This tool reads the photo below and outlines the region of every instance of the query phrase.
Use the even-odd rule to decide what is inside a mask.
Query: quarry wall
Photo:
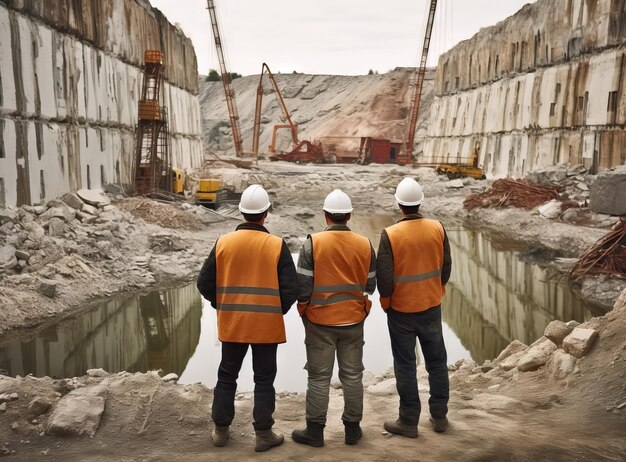
[[[135,143],[134,139],[138,102],[141,92],[143,56],[146,49],[162,50],[166,80],[161,101],[168,109],[173,165],[183,168],[196,168],[202,163],[201,118],[198,100],[197,61],[191,41],[146,0],[0,0],[0,206],[36,204],[65,192],[85,188],[98,188],[108,183],[131,185]]]
[[[475,151],[479,153],[479,163],[491,177],[520,176],[538,167],[560,163],[583,164],[594,173],[626,162],[626,113],[625,78],[626,1],[622,0],[541,0],[522,8],[519,12],[494,26],[482,30],[472,38],[461,43],[440,57],[437,70],[435,97],[431,110],[428,133],[429,137],[424,149],[425,158],[452,161],[469,159]]]

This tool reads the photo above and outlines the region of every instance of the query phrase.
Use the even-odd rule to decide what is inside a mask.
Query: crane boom
[[[288,128],[291,130],[292,138],[294,146],[298,146],[299,142],[297,131],[297,125],[293,124],[292,120],[283,98],[272,73],[267,64],[263,63],[257,91],[254,125],[253,136],[253,145],[252,150],[254,155],[258,156],[260,129],[260,124],[263,89],[263,78],[266,72],[269,78],[273,88],[277,96],[284,116],[287,122],[287,125],[276,126],[282,128]],[[275,136],[276,130],[274,130],[272,145],[273,147],[275,144]],[[272,147],[271,151],[273,152],[274,148]]]
[[[208,0],[208,8],[211,20],[212,29],[214,38],[220,67],[221,77],[224,88],[227,106],[229,113],[230,122],[236,154],[240,158],[243,154],[241,134],[239,126],[239,118],[236,106],[234,93],[231,86],[229,73],[227,71],[221,40],[221,36],[219,30],[214,0]]]
[[[402,155],[397,157],[400,163],[407,163],[411,161],[413,152],[415,135],[416,130],[424,79],[426,70],[426,65],[437,4],[437,0],[431,0],[430,3],[425,35],[419,67],[417,71],[415,84],[410,113],[410,121],[407,134],[405,138],[405,144]]]

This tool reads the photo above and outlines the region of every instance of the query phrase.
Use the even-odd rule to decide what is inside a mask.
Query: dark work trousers
[[[394,369],[400,401],[399,416],[402,421],[408,424],[418,424],[421,407],[418,391],[416,364],[416,338],[420,342],[429,378],[430,393],[429,406],[432,418],[441,418],[447,416],[449,395],[449,382],[447,364],[447,356],[442,333],[441,307],[437,306],[422,312],[414,313],[406,313],[395,311],[390,307],[387,311],[387,318],[394,361]]]
[[[274,421],[272,416],[275,409],[275,390],[273,385],[277,370],[276,356],[277,350],[277,344],[255,344],[222,342],[222,356],[218,372],[218,381],[214,391],[212,410],[212,418],[216,426],[225,427],[231,424],[235,413],[234,402],[237,385],[237,380],[241,366],[249,346],[251,345],[255,387],[254,392],[253,425],[255,430],[267,430],[272,428]]]

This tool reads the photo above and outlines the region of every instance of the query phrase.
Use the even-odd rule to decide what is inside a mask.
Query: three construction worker
[[[198,290],[217,310],[218,337],[222,343],[222,354],[212,406],[212,419],[216,425],[211,435],[215,446],[224,446],[229,438],[229,427],[235,415],[234,401],[237,385],[236,381],[247,350],[251,346],[255,387],[254,393],[253,424],[256,435],[255,451],[261,452],[283,443],[285,437],[272,431],[275,402],[275,390],[273,385],[277,370],[276,359],[277,345],[286,341],[283,317],[297,299],[297,277],[294,263],[286,243],[280,238],[270,234],[263,225],[271,204],[267,192],[259,185],[252,185],[243,192],[239,206],[245,220],[236,230],[219,238],[202,268],[197,283]]]
[[[316,447],[323,446],[331,380],[336,354],[344,396],[345,444],[356,444],[363,435],[360,426],[363,410],[363,325],[371,306],[367,295],[375,291],[377,278],[381,304],[386,313],[394,363],[397,390],[400,398],[399,415],[395,421],[385,421],[384,428],[391,433],[416,439],[421,408],[417,385],[416,342],[420,342],[429,376],[431,425],[436,432],[446,431],[449,393],[447,358],[442,332],[441,302],[451,271],[450,249],[446,233],[440,221],[424,218],[418,211],[425,197],[420,186],[414,179],[405,178],[396,187],[395,198],[403,214],[400,222],[383,230],[377,258],[369,239],[351,231],[347,225],[353,210],[350,198],[338,188],[325,197],[323,209],[327,226],[324,231],[308,235],[300,251],[296,270],[286,244],[281,238],[271,235],[263,225],[271,204],[266,191],[259,185],[252,185],[243,192],[239,206],[245,220],[235,231],[219,238],[200,272],[197,285],[200,292],[217,310],[218,336],[223,345],[211,415],[215,425],[212,435],[214,446],[225,446],[229,436],[229,427],[234,417],[234,400],[238,374],[249,345],[252,349],[255,387],[253,416],[256,435],[256,451],[265,451],[282,443],[285,437],[272,431],[275,400],[276,353],[278,344],[286,341],[283,316],[296,301],[305,328],[308,380],[306,399],[306,428],[291,432],[294,441]]]
[[[449,382],[447,366],[447,356],[442,333],[441,303],[451,271],[450,247],[445,230],[439,221],[424,218],[418,211],[424,199],[424,194],[419,184],[411,178],[405,178],[397,185],[395,197],[403,216],[398,223],[382,231],[377,258],[377,276],[381,305],[386,312],[391,343],[397,389],[400,399],[398,420],[384,422],[384,428],[391,433],[413,438],[418,436],[418,424],[421,408],[417,383],[416,358],[416,338],[420,343],[429,377],[430,393],[429,405],[433,429],[438,432],[446,431],[448,424],[447,416],[449,393]]]
[[[298,300],[298,310],[304,323],[307,360],[305,368],[308,372],[308,384],[306,396],[306,429],[293,431],[292,436],[294,441],[316,447],[324,446],[323,431],[326,423],[329,398],[329,390],[336,354],[344,398],[344,411],[342,417],[345,428],[345,444],[356,444],[363,434],[360,425],[363,412],[363,325],[371,306],[366,293],[372,294],[376,287],[376,256],[369,239],[351,231],[347,224],[351,217],[352,203],[347,194],[336,188],[325,198],[323,209],[327,226],[324,231],[309,235],[300,250],[297,267],[299,291]]]

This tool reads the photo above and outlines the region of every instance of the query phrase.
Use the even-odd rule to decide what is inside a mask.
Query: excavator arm
[[[283,125],[278,125],[274,127],[272,138],[272,143],[270,149],[270,153],[275,153],[276,133],[278,128],[290,128],[293,144],[296,147],[299,143],[297,129],[297,125],[293,124],[292,120],[283,98],[272,73],[266,63],[263,63],[258,86],[257,91],[254,122],[252,151],[255,156],[258,156],[260,131],[260,124],[262,103],[263,91],[263,79],[266,72],[277,96],[283,115],[286,120],[287,124]]]

